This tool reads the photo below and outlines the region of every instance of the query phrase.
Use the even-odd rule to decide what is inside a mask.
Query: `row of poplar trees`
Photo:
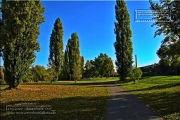
[[[106,54],[102,54],[102,53],[93,61],[94,60],[88,61],[86,63],[84,67],[84,57],[80,55],[79,43],[79,39],[77,33],[73,33],[71,34],[71,38],[69,39],[64,52],[62,51],[64,50],[63,45],[63,27],[60,18],[57,18],[55,21],[54,26],[50,39],[50,46],[49,65],[51,69],[54,69],[55,77],[51,79],[56,81],[59,80],[78,80],[84,77],[88,78],[96,76],[100,76],[103,77],[104,75],[109,76],[113,74],[114,73],[114,69],[113,62],[110,57],[109,58]]]
[[[55,21],[54,26],[50,39],[50,49],[49,62],[49,66],[50,64],[51,68],[54,68],[56,74],[54,80],[64,79],[67,80],[77,80],[81,79],[82,75],[82,72],[84,64],[84,60],[83,56],[80,56],[79,43],[79,39],[77,33],[73,33],[71,34],[71,38],[69,39],[67,44],[66,47],[65,52],[63,52],[63,27],[60,18],[57,18]]]
[[[39,26],[44,20],[43,13],[45,9],[43,7],[40,1],[41,0],[21,1],[12,1],[2,0],[0,4],[0,11],[1,15],[0,20],[0,51],[2,56],[4,60],[4,67],[5,67],[4,71],[6,83],[8,83],[10,89],[12,88],[16,88],[24,79],[28,77],[29,69],[34,61],[35,61],[35,51],[41,50],[40,49],[39,44],[37,40],[39,33]]]
[[[43,13],[45,10],[41,4],[40,0],[32,1],[11,1],[2,0],[0,8],[2,15],[0,19],[0,41],[0,50],[3,54],[4,64],[5,69],[4,71],[6,83],[8,83],[10,88],[16,88],[28,75],[30,68],[32,64],[35,60],[35,52],[40,50],[39,43],[37,42],[37,38],[39,34],[39,26],[44,20]],[[54,69],[55,73],[55,80],[64,79],[78,80],[82,77],[82,73],[84,62],[84,58],[80,56],[79,43],[79,39],[77,33],[72,33],[71,37],[68,42],[64,53],[63,50],[63,29],[62,24],[59,18],[55,21],[50,40],[50,46],[49,65]],[[125,2],[117,0],[115,8],[117,22],[115,22],[115,27],[116,41],[114,44],[115,47],[117,60],[116,61],[117,71],[119,74],[121,79],[125,79],[127,73],[132,63],[132,44],[130,39],[131,35],[130,25],[129,20],[129,15],[126,8]]]

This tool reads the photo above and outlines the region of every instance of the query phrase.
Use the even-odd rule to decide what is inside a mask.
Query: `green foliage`
[[[69,74],[70,70],[69,57],[69,53],[68,46],[66,46],[65,54],[64,55],[64,59],[63,70],[63,74],[62,75],[64,80],[69,80],[70,78]]]
[[[100,53],[100,55],[96,58],[95,58],[94,62],[95,60],[95,67],[98,73],[98,75],[102,76],[100,77],[107,76],[107,77],[113,74],[114,70],[114,66],[112,61],[110,57],[109,57],[105,54]]]
[[[12,1],[2,0],[2,14],[3,28],[4,32],[0,34],[3,36],[3,46],[4,48],[3,53],[4,63],[5,71],[4,69],[5,79],[8,84],[9,84],[9,88],[15,88],[25,79],[26,79],[29,73],[29,69],[35,59],[35,51],[37,51],[40,49],[37,40],[39,33],[39,24],[41,24],[44,20],[44,18],[42,14],[44,11],[44,9],[39,0],[35,1]]]
[[[46,70],[47,74],[47,81],[50,81],[52,84],[52,82],[57,80],[56,76],[57,77],[56,75],[55,66],[54,64],[50,64],[52,65],[48,65],[48,69]]]
[[[65,61],[64,61],[65,63],[64,70],[65,68],[64,73],[65,77],[66,77],[72,80],[76,80],[74,81],[81,79],[82,77],[82,68],[81,59],[82,59],[80,55],[79,44],[79,39],[77,33],[72,33],[71,35],[71,39],[68,40],[68,43],[66,47],[65,54]]]
[[[96,77],[101,76],[101,78],[105,76],[108,77],[114,74],[114,67],[113,62],[110,57],[109,58],[106,54],[100,53],[100,55],[96,58],[93,60],[87,60],[85,66],[85,73],[84,71],[85,77],[89,78],[92,77]]]
[[[63,29],[62,24],[60,20],[60,18],[57,18],[54,24],[54,29],[53,27],[52,33],[50,39],[50,47],[49,45],[50,49],[49,62],[50,65],[53,64],[55,65],[56,76],[56,80],[58,80],[63,68],[63,64],[64,60],[63,62],[64,57],[63,50]]]
[[[128,76],[133,80],[134,80],[135,83],[135,80],[139,80],[141,78],[142,74],[142,73],[141,69],[134,66],[133,66],[129,69]]]
[[[81,67],[82,79],[84,76],[83,77],[84,74],[84,58],[85,57],[81,56]]]
[[[179,22],[180,16],[180,6],[179,1],[176,0],[172,1],[168,0],[162,1],[159,2],[161,3],[153,3],[152,0],[150,0],[151,10],[158,11],[166,12],[166,15],[162,14],[156,14],[153,18],[157,21],[151,26],[156,26],[157,29],[155,33],[155,36],[163,34],[165,37],[162,41],[161,45],[158,51],[157,50],[157,54],[161,60],[161,62],[165,63],[171,66],[179,66],[180,64],[180,42],[180,20]],[[155,15],[155,12],[154,13]],[[166,22],[163,22],[164,21]]]
[[[172,53],[174,54],[170,53],[172,52],[172,49],[174,49],[174,45],[176,44],[170,45],[173,47],[170,47],[166,45],[163,45],[163,43],[157,52],[157,56],[158,55],[160,59],[159,64],[163,64],[162,63],[167,66],[180,66],[180,55]],[[178,45],[179,47],[180,45],[180,44]]]
[[[108,77],[113,75],[114,73],[114,65],[112,59],[109,57],[105,59],[104,62],[104,71],[106,71],[105,76]]]
[[[115,10],[116,16],[117,23],[116,21],[115,24],[115,29],[114,31],[116,35],[116,43],[115,41],[114,45],[116,52],[116,60],[115,65],[116,63],[117,72],[118,72],[120,76],[120,80],[125,80],[125,79],[127,75],[128,71],[130,68],[132,64],[132,54],[133,48],[132,50],[131,34],[130,23],[130,19],[126,6],[126,2],[125,4],[124,0],[116,0]]]
[[[4,73],[2,72],[0,72],[0,79],[3,80],[4,80]]]
[[[159,61],[159,67],[161,71],[161,74],[164,75],[180,75],[180,65],[178,66],[174,65],[170,65],[169,62],[162,59]]]
[[[48,78],[48,74],[44,66],[36,65],[36,66],[31,68],[32,79],[34,82],[43,81],[47,81],[48,80],[47,76]],[[50,75],[50,71],[48,71],[49,73]]]
[[[143,76],[149,76],[164,75],[180,75],[180,66],[171,66],[161,59],[159,62],[159,64],[156,63],[154,64],[142,67],[140,67],[143,73]]]
[[[93,63],[95,61],[90,60],[92,61],[87,60],[85,64],[85,74],[84,72],[85,75],[84,76],[88,78],[93,77],[95,74],[95,69]]]

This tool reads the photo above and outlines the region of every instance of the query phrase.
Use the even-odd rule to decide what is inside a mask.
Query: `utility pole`
[[[137,55],[135,55],[135,65],[137,69]]]

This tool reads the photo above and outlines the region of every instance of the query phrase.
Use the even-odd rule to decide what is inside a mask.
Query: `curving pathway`
[[[112,85],[114,84],[110,84],[106,86],[110,89],[110,97],[108,105],[108,107],[107,111],[105,115],[105,120],[161,120],[148,106],[144,105],[141,101],[136,98],[131,94],[127,91],[126,91],[122,88],[120,86]]]

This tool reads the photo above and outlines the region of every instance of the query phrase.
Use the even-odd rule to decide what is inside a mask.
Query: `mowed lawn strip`
[[[84,119],[103,119],[105,111],[106,111],[109,94],[108,89],[102,85],[83,85],[85,86],[79,85],[20,85],[18,89],[8,90],[2,90],[1,93],[1,102],[2,106],[1,110],[3,111],[3,120],[6,119],[12,119],[12,120],[16,119],[20,120],[29,119],[37,120],[41,119],[46,120],[59,120],[57,119],[64,120],[70,120],[75,119],[79,120]],[[31,106],[41,106],[39,105],[45,106],[50,105],[52,110],[55,110],[55,114],[30,114],[22,115],[22,113],[19,115],[7,114],[6,110],[5,110],[7,105]],[[35,112],[39,112],[36,109]]]
[[[137,81],[136,84],[133,84],[133,82],[125,82],[120,84],[123,88],[127,90],[136,96],[146,104],[152,108],[158,115],[164,119],[173,120],[180,120],[180,76],[158,76],[154,77],[148,77]]]

